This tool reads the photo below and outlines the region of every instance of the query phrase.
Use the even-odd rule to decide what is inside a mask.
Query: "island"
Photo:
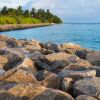
[[[18,29],[32,28],[37,27],[46,26],[55,24],[59,24],[63,22],[59,17],[50,12],[50,11],[48,8],[46,11],[43,9],[37,9],[37,10],[34,8],[33,8],[30,10],[26,9],[28,10],[24,9],[23,11],[23,8],[20,6],[15,9],[16,8],[7,8],[6,6],[4,7],[0,10],[0,31],[4,31]]]

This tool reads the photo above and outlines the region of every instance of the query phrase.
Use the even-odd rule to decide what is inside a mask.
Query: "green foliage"
[[[21,6],[20,5],[17,9],[4,7],[1,9],[0,14],[1,18],[0,16],[0,24],[26,24],[41,23],[62,23],[62,20],[57,16],[52,14],[49,10],[49,8],[46,12],[44,9],[39,9],[37,10],[34,8],[33,7],[31,11],[27,10],[23,10]]]
[[[41,21],[35,18],[21,18],[20,20],[21,24],[32,24],[41,23]]]
[[[0,24],[16,24],[17,22],[15,18],[4,16],[0,16]]]

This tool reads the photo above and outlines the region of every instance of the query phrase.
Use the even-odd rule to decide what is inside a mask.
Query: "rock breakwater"
[[[21,39],[19,40],[2,35],[0,35],[0,100],[100,100],[100,51],[96,51],[90,50],[86,48],[83,48],[79,45],[70,43],[66,43],[59,45],[53,43],[47,42],[49,43],[42,43],[36,40],[29,40]]]

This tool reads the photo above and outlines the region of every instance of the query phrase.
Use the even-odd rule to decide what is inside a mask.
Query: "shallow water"
[[[50,26],[37,28],[33,28],[29,29],[19,30],[4,32],[0,32],[0,34],[4,34],[10,36],[10,37],[14,37],[18,39],[33,39],[33,38],[42,42],[47,42],[49,41],[59,44],[67,42],[71,42],[79,44],[83,46],[84,47],[89,48],[95,50],[100,50],[100,24],[88,24],[90,23],[86,24],[82,23],[81,24],[75,23],[77,24],[63,24]]]

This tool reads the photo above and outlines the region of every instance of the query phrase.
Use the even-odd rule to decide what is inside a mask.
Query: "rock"
[[[90,96],[84,95],[80,95],[74,100],[97,100],[97,99]]]
[[[22,69],[17,69],[16,72],[15,72],[5,79],[5,81],[13,82],[20,83],[37,83],[38,82],[33,74],[28,70],[24,68]]]
[[[53,53],[56,53],[54,51],[43,48],[41,49],[41,53],[45,55]]]
[[[92,65],[87,61],[85,60],[80,59],[80,60],[77,61],[77,62],[69,64],[69,65],[64,68],[64,69],[71,70],[78,70],[76,71],[80,70],[79,71],[85,70],[91,68]]]
[[[4,35],[0,35],[0,41],[3,41],[5,42],[10,38]]]
[[[36,51],[40,51],[41,49],[40,42],[35,40],[32,40],[30,41],[26,44],[24,48],[25,48],[25,49],[30,51],[30,53],[34,53]]]
[[[72,87],[73,79],[71,78],[66,77],[64,78],[63,79],[61,83],[62,90],[66,92],[71,92],[72,91]]]
[[[32,59],[33,60],[38,60],[44,58],[44,56],[41,52],[35,51],[35,52],[28,55],[28,57]]]
[[[15,47],[23,45],[19,42],[21,41],[19,41],[14,38],[10,38],[6,41],[7,43],[10,47]]]
[[[99,100],[100,98],[100,78],[96,77],[88,77],[81,80],[77,81],[76,81],[73,87],[74,88],[73,92],[75,96],[77,96],[83,94],[91,96],[97,98]]]
[[[24,68],[28,69],[35,75],[37,72],[38,71],[34,61],[33,61],[29,58],[28,57],[24,58],[24,60],[16,67],[19,68]]]
[[[0,41],[0,49],[5,48],[8,46],[6,42]]]
[[[42,45],[42,47],[46,49],[51,50],[57,52],[61,51],[59,50],[59,46],[56,44],[49,42]]]
[[[100,64],[100,51],[92,51],[94,52],[89,52],[86,57],[87,61],[88,61],[94,65],[94,66],[98,66],[99,68]]]
[[[80,59],[76,56],[71,54],[69,54],[62,52],[58,52],[60,53],[55,53],[49,54],[45,56],[45,60],[49,61],[50,62],[59,61],[66,60],[71,62],[75,62]]]
[[[94,70],[87,70],[81,71],[67,70],[62,70],[59,74],[60,79],[61,78],[66,77],[72,78],[76,80],[86,77],[95,77],[96,75],[96,71]]]
[[[46,87],[55,89],[59,89],[59,82],[60,82],[59,78],[56,74],[52,73],[50,73],[50,74],[46,76],[44,80],[41,81],[42,85]]]
[[[27,84],[20,84],[12,88],[7,91],[0,92],[0,99],[3,100],[74,100],[71,95],[68,94],[64,92],[58,90],[50,89],[47,88],[39,85]]]
[[[1,77],[4,73],[5,75],[5,70],[1,69],[0,70],[0,75]]]
[[[93,66],[89,69],[94,70],[96,70],[96,76],[99,77],[100,77],[100,67]]]
[[[38,81],[42,81],[43,80],[51,74],[52,74],[52,72],[44,70],[40,70],[37,74],[36,77]]]
[[[0,55],[0,68],[4,69],[4,67],[8,62],[9,64],[9,61],[7,57],[5,56],[7,55]]]
[[[46,63],[39,60],[38,61],[37,59],[36,64],[39,70],[46,70],[50,71],[50,67],[52,66],[50,66]]]
[[[17,71],[17,69],[11,69],[7,71],[1,75],[0,76],[0,82],[7,78],[11,75]]]
[[[72,43],[63,43],[62,45],[61,43],[61,48],[64,49],[81,49],[82,47],[80,45]]]
[[[85,59],[87,54],[87,51],[85,50],[78,50],[75,52],[75,56],[76,55],[82,59]]]
[[[51,71],[56,71],[57,73],[57,70],[62,69],[69,65],[69,61],[65,60],[61,60],[63,61],[55,61],[50,64],[51,67],[50,68]]]

